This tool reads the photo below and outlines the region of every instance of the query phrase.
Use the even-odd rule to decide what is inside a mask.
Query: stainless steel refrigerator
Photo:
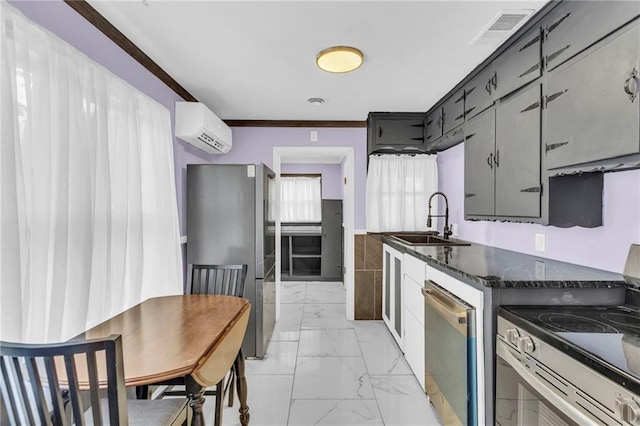
[[[237,165],[215,164],[187,165],[187,264],[248,264],[248,274],[246,279],[244,296],[250,301],[252,306],[248,327],[242,347],[245,357],[263,358],[275,324],[275,242],[274,223],[271,217],[275,175],[269,168],[262,164]]]

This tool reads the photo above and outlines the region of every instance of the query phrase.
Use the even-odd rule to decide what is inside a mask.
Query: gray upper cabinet
[[[640,15],[640,1],[633,0],[629,1],[567,1],[563,2],[550,12],[544,19],[543,27],[545,39],[544,44],[544,55],[547,69],[551,70],[612,32]]]
[[[541,32],[539,27],[535,27],[522,36],[501,55],[495,60],[496,78],[496,86],[494,96],[496,98],[501,98],[541,76],[542,69],[541,58]]]
[[[422,150],[426,149],[425,136],[425,113],[387,113],[371,112],[368,117],[367,124],[368,148],[368,154],[377,150],[390,147],[398,149],[402,149],[408,147]]]
[[[535,85],[502,101],[495,107],[480,114],[465,124],[465,211],[466,217],[483,216],[539,218],[541,213],[540,138],[541,108],[541,85]]]
[[[491,216],[495,215],[495,185],[494,162],[495,138],[495,112],[492,108],[478,115],[465,124],[464,131],[465,135],[464,150],[464,210],[466,215]]]
[[[624,28],[593,48],[549,73],[546,97],[546,135],[545,139],[546,167],[552,169],[639,153],[640,149],[640,97],[638,93],[640,66],[640,20]]]
[[[464,91],[460,90],[448,99],[442,106],[443,132],[445,134],[464,123]]]
[[[492,93],[494,93],[497,82],[497,76],[493,66],[487,66],[466,85],[464,89],[465,95],[465,119],[468,120],[480,113],[493,104],[494,100]]]
[[[426,122],[426,126],[425,135],[427,144],[431,144],[443,135],[443,125],[442,108],[438,108],[427,115]]]
[[[540,217],[541,181],[540,171],[541,113],[541,85],[534,85],[518,93],[496,106],[496,150],[494,156],[494,162],[496,177],[496,215],[512,217]]]

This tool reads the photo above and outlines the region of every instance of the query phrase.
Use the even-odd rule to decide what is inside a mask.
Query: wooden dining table
[[[236,366],[240,421],[243,426],[248,425],[250,417],[247,402],[247,386],[241,346],[247,326],[251,307],[247,299],[221,295],[177,295],[149,299],[90,329],[77,337],[88,339],[103,338],[115,334],[122,335],[125,382],[125,386],[141,386],[181,377],[185,378],[186,392],[192,412],[192,425],[204,425],[203,407],[205,389],[221,381],[232,366]]]

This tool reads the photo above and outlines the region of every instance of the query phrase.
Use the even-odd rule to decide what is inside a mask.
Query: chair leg
[[[222,426],[223,399],[224,395],[224,378],[216,385],[215,408],[214,426]]]
[[[138,400],[143,399],[148,399],[148,395],[149,387],[148,385],[143,385],[141,386],[136,386],[136,397]]]
[[[234,405],[234,397],[236,376],[235,373],[235,369],[233,366],[230,371],[229,378],[227,385],[225,389],[225,392],[229,391],[228,402],[228,406],[231,407]]]

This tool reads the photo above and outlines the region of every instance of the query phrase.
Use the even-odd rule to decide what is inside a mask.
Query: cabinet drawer
[[[426,263],[423,261],[409,254],[405,254],[403,259],[403,263],[404,273],[416,282],[421,284],[421,286],[424,281],[426,276]]]
[[[546,99],[546,114],[547,120],[545,146],[547,168],[552,169],[623,156],[640,152],[640,96],[636,95],[634,100],[625,91],[625,86],[633,72],[640,73],[640,20],[634,25],[624,29],[599,45],[595,50],[585,52],[574,61],[568,62],[549,74]]]
[[[424,324],[424,296],[422,292],[423,285],[416,282],[405,274],[404,279],[404,308],[412,313],[416,318],[420,324]]]
[[[545,18],[544,29],[545,36],[544,51],[547,69],[553,69],[631,20],[640,15],[640,2],[636,1],[567,1],[562,3],[557,7]]]

